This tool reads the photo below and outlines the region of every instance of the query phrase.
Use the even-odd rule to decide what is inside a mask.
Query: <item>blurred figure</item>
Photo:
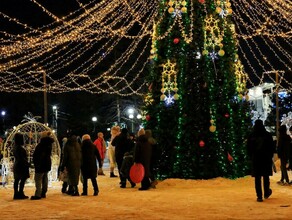
[[[158,183],[158,181],[156,179],[156,174],[154,168],[156,167],[158,159],[158,155],[157,142],[153,137],[152,135],[152,131],[150,129],[146,129],[145,132],[145,136],[147,137],[149,144],[150,142],[152,152],[151,157],[150,170],[151,176],[150,174],[151,186],[152,188],[156,188],[156,186]]]
[[[120,178],[120,186],[121,188],[125,188],[126,186],[126,179],[125,177],[121,175],[121,171],[123,160],[123,158],[126,152],[130,152],[132,151],[134,147],[134,143],[130,140],[128,133],[128,130],[125,128],[124,127],[121,131],[121,133],[113,139],[112,144],[115,148],[115,156],[118,167],[119,174]]]
[[[28,160],[27,153],[24,147],[24,138],[22,134],[20,133],[16,133],[14,137],[14,144],[13,148],[14,162],[13,168],[14,180],[14,195],[13,199],[26,199],[29,197],[24,194],[24,187],[26,179],[29,178],[29,164]]]
[[[278,153],[278,157],[280,158],[281,178],[281,180],[277,182],[278,184],[283,185],[288,185],[289,183],[289,178],[287,170],[288,166],[289,159],[290,155],[290,145],[291,139],[289,135],[287,134],[286,125],[281,125],[279,129],[279,137],[277,149]]]
[[[100,155],[96,147],[92,142],[90,136],[91,135],[86,134],[82,136],[82,143],[81,147],[82,155],[82,162],[81,169],[83,180],[83,190],[82,195],[85,196],[88,194],[88,179],[91,179],[92,184],[94,191],[94,196],[98,196],[99,190],[96,178],[97,176],[97,167],[96,160],[98,160],[99,166],[100,167],[102,166],[101,161]]]
[[[103,171],[103,166],[106,153],[106,143],[104,139],[104,134],[102,132],[98,132],[97,137],[98,138],[94,141],[93,145],[94,144],[98,150],[101,160],[101,166],[99,166],[98,175],[105,175]]]
[[[63,181],[62,186],[61,192],[64,193],[68,192],[67,191],[68,185],[68,173],[66,169],[67,168],[62,167],[64,155],[64,147],[68,139],[66,138],[68,137],[64,137],[62,140],[61,159],[60,157],[60,159],[61,163],[59,164],[61,164],[59,170],[59,180]]]
[[[82,158],[81,151],[81,147],[79,143],[76,135],[72,134],[70,136],[65,144],[64,149],[64,156],[63,160],[62,167],[64,170],[66,168],[68,175],[68,179],[69,189],[67,193],[68,194],[74,196],[79,196],[78,186],[80,173],[81,165],[81,156]]]
[[[51,136],[51,132],[47,131],[43,131],[41,135],[40,143],[37,145],[33,154],[33,161],[35,169],[35,186],[36,188],[35,195],[31,197],[31,200],[38,200],[42,198],[46,198],[46,194],[48,187],[48,173],[51,169],[51,160],[52,144],[54,143],[54,139]]]
[[[264,198],[266,199],[270,197],[273,191],[270,188],[270,183],[269,176],[273,176],[272,167],[272,160],[275,148],[272,136],[269,132],[267,132],[263,124],[263,120],[256,120],[254,127],[252,132],[248,138],[247,143],[247,153],[251,159],[252,165],[252,176],[255,177],[255,188],[258,202],[263,202],[262,196],[262,178],[263,176],[264,194]]]
[[[108,148],[108,156],[110,164],[110,177],[116,177],[118,176],[114,174],[114,170],[116,166],[115,151],[115,146],[112,145],[112,140],[113,142],[114,138],[120,134],[120,127],[118,126],[113,126],[111,129],[111,137]]]
[[[146,135],[145,136],[145,131],[143,128],[138,131],[138,135],[135,148],[134,158],[134,162],[136,163],[140,163],[144,166],[145,172],[144,178],[143,179],[141,183],[141,188],[138,189],[140,190],[147,190],[151,187],[150,178],[152,176],[150,168],[151,167],[152,147]]]

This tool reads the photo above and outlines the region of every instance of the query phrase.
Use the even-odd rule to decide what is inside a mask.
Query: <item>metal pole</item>
[[[275,72],[276,76],[276,133],[277,141],[277,145],[278,147],[279,131],[279,95],[278,97],[279,89],[278,73],[279,72]]]
[[[118,124],[120,127],[121,116],[120,105],[119,101],[119,97],[117,97],[117,112]]]
[[[47,95],[46,80],[46,73],[47,72],[43,71],[43,75],[44,89],[44,124],[47,125],[48,123],[48,116],[47,101]]]

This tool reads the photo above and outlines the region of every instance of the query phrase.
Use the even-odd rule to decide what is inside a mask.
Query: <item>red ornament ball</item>
[[[150,115],[146,115],[146,119],[148,122],[151,118]]]
[[[205,0],[198,0],[199,3],[204,4],[205,2]]]
[[[178,44],[180,41],[180,39],[178,38],[176,38],[173,40],[174,44]]]
[[[232,162],[233,160],[233,158],[229,153],[228,151],[228,157],[227,155],[229,162]]]
[[[202,139],[199,143],[200,148],[201,147],[204,147],[205,145],[205,143]]]
[[[229,118],[230,115],[227,113],[226,112],[224,116],[226,117],[224,118]]]

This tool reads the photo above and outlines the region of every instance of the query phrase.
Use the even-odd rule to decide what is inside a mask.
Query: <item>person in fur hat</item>
[[[52,135],[50,131],[45,131],[40,134],[42,135],[41,136],[40,143],[37,145],[33,154],[33,161],[35,169],[35,186],[36,188],[35,195],[31,197],[31,200],[38,200],[42,198],[46,198],[46,194],[48,189],[48,173],[51,169],[51,164],[52,164],[51,160],[52,144],[54,143],[54,139],[50,136]]]
[[[98,162],[100,168],[102,165],[102,163],[100,155],[96,146],[92,143],[90,135],[86,134],[82,136],[82,142],[81,146],[82,158],[81,169],[83,180],[83,191],[81,195],[86,196],[88,193],[88,179],[91,179],[92,184],[94,191],[94,196],[98,196],[99,190],[96,178],[97,176],[97,168],[96,159]]]

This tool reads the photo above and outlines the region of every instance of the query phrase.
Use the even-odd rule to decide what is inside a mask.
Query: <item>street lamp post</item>
[[[137,109],[131,107],[131,108],[128,109],[128,116],[131,121],[131,132],[134,133],[134,120],[135,118],[139,120],[143,117],[142,116],[137,110]]]
[[[279,125],[280,127],[279,122],[279,72],[283,72],[284,71],[274,70],[272,71],[263,72],[269,74],[271,73],[275,73],[276,88],[275,92],[276,96],[276,132],[277,144],[278,146],[279,132]]]
[[[47,91],[46,76],[46,72],[44,70],[40,71],[43,73],[43,82],[44,86],[43,84],[44,88],[44,124],[47,125],[48,123],[48,115],[47,100]]]
[[[133,134],[134,130],[134,119],[133,121],[134,117],[134,109],[132,108],[129,108],[128,111],[129,116],[128,114],[130,121],[131,119],[131,131]]]
[[[96,125],[97,119],[98,118],[94,116],[93,118],[92,116],[92,121],[94,126],[93,131],[94,135],[95,133]]]
[[[1,113],[3,124],[3,129],[5,132],[5,119],[6,111],[2,110]]]
[[[58,108],[55,104],[52,108],[53,110],[53,124],[52,122],[53,126],[54,130],[55,128],[55,132],[57,135],[58,123],[57,125],[58,115]]]

